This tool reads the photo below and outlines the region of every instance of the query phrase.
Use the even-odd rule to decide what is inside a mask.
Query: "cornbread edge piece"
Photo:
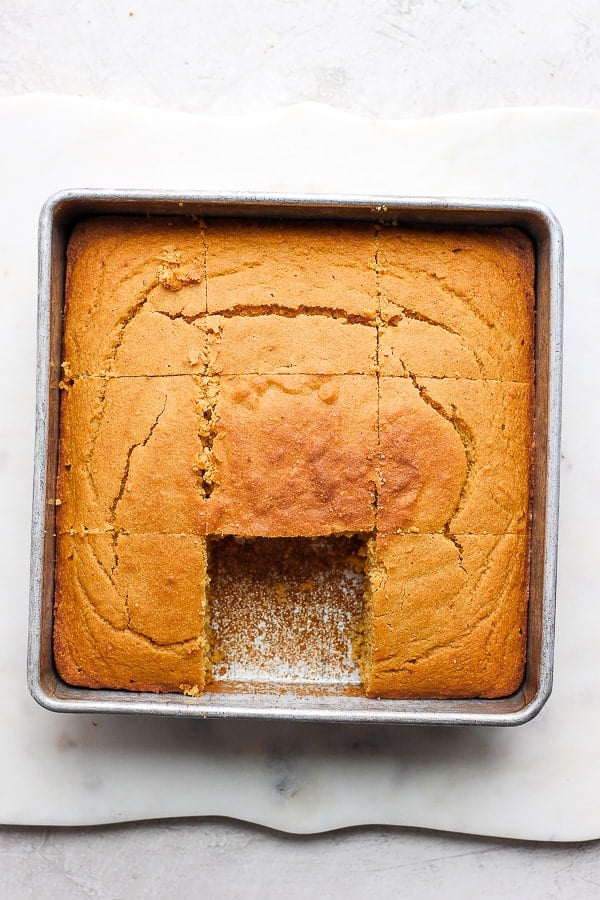
[[[515,534],[493,535],[379,535],[372,542],[368,575],[370,582],[364,628],[362,669],[364,685],[369,696],[405,698],[440,698],[499,697],[511,694],[520,686],[524,675],[528,574],[527,536]]]
[[[468,474],[458,505],[449,522],[450,530],[459,533],[499,534],[528,531],[529,521],[530,475],[533,447],[533,388],[531,384],[508,382],[437,379],[421,379],[418,383],[423,396],[443,416],[450,420],[463,441],[468,462]]]
[[[295,221],[243,220],[214,219],[208,222],[206,232],[208,285],[207,290],[208,312],[215,313],[274,308],[299,311],[321,309],[349,320],[374,320],[379,307],[379,297],[375,277],[375,247],[373,226],[368,223],[345,223],[337,221],[304,223]]]
[[[67,257],[64,346],[63,353],[69,376],[115,374],[193,374],[197,369],[195,353],[189,346],[195,336],[190,319],[206,313],[206,252],[202,225],[158,218],[150,220],[139,217],[100,217],[85,220],[76,226],[70,238]],[[151,333],[140,343],[138,360],[131,351],[128,331],[140,333],[138,319],[144,316],[146,328],[152,322]],[[166,347],[162,340],[167,332],[174,340],[172,365],[168,366],[160,359]],[[149,370],[140,372],[142,360]]]
[[[381,343],[382,375],[411,374],[423,377],[464,377],[531,382],[533,375],[534,254],[532,242],[524,232],[511,228],[479,230],[455,230],[411,229],[383,227],[378,234],[378,254],[382,320],[392,327],[384,330]]]
[[[105,562],[111,551],[104,547],[104,559],[98,552],[98,542],[112,541],[112,535],[62,536],[57,537],[59,563],[56,576],[54,654],[58,672],[68,683],[86,686],[158,692],[203,689],[206,682],[208,643],[206,633],[206,548],[205,539],[195,536],[167,535],[138,535],[120,539],[112,546],[113,568],[109,569]]]
[[[91,530],[123,530],[134,532],[202,533],[205,529],[202,497],[198,487],[197,461],[199,446],[197,405],[201,390],[198,380],[191,376],[175,377],[79,378],[63,395],[61,406],[61,438],[58,470],[57,495],[61,501],[57,515],[58,532],[83,532]],[[174,434],[177,452],[174,456]]]

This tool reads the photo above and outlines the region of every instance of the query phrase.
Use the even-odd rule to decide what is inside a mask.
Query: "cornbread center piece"
[[[206,541],[193,535],[120,534],[115,542],[116,564],[113,576],[117,589],[126,600],[129,626],[134,631],[161,645],[179,643],[191,640],[204,630],[206,606]]]
[[[521,231],[509,228],[462,231],[383,227],[378,234],[378,281],[381,293],[381,316],[388,327],[381,330],[380,356],[381,370],[384,375],[412,374],[423,377],[455,377],[531,382],[533,375],[533,329],[535,260],[531,240]]]
[[[267,375],[222,377],[215,410],[216,432],[212,448],[214,483],[208,508],[208,533],[272,537],[318,536],[346,532],[368,532],[374,529],[377,440],[377,378],[370,376],[336,376]]]
[[[379,295],[375,274],[375,239],[373,226],[366,223],[317,222],[232,220],[210,220],[207,225],[206,238],[207,244],[208,312],[239,312],[258,307],[267,312],[275,307],[296,310],[321,308],[346,318],[359,318],[374,321],[379,308]]]
[[[259,683],[301,683],[321,686],[359,684],[360,678],[352,647],[363,609],[365,545],[359,537],[336,536],[324,538],[265,538],[245,539],[226,537],[209,541],[209,595],[211,614],[213,676],[214,682]]]
[[[490,535],[455,535],[452,540],[443,535],[379,535],[373,541],[369,571],[370,593],[365,624],[363,667],[363,682],[369,696],[438,698],[499,697],[513,693],[523,681],[525,656],[528,570],[527,537],[522,534]]]
[[[205,539],[191,535],[146,535],[122,536],[113,543],[113,535],[58,536],[58,560],[55,605],[54,656],[59,675],[69,683],[85,686],[147,691],[201,690],[205,686],[208,645],[206,634],[206,554]],[[112,566],[106,566],[111,555]]]

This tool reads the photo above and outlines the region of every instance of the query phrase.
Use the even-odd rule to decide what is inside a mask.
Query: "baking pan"
[[[546,702],[552,687],[559,481],[562,343],[562,232],[556,219],[546,207],[530,201],[427,198],[333,197],[121,191],[77,190],[58,193],[49,199],[41,212],[39,238],[39,291],[36,425],[32,529],[28,683],[33,697],[43,706],[54,711],[136,713],[196,717],[243,717],[341,722],[459,725],[466,724],[519,725],[533,718]],[[301,686],[232,686],[227,692],[208,692],[195,697],[171,694],[161,695],[72,687],[61,680],[54,669],[52,647],[55,541],[55,491],[58,449],[59,395],[66,247],[71,229],[78,219],[101,214],[290,218],[396,222],[403,225],[517,227],[530,234],[536,253],[535,386],[535,448],[526,675],[520,690],[507,698],[454,700],[381,700],[352,695],[339,690],[312,693]]]

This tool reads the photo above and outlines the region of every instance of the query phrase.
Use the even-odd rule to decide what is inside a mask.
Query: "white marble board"
[[[595,354],[600,326],[598,237],[600,233],[600,112],[562,109],[501,110],[400,122],[363,119],[309,104],[248,118],[200,118],[71,98],[35,96],[0,102],[0,170],[4,214],[0,223],[0,366],[3,415],[0,419],[0,485],[5,514],[0,521],[0,564],[4,579],[0,602],[0,821],[7,824],[89,824],[157,817],[204,815],[232,816],[290,831],[309,832],[365,823],[396,824],[538,840],[580,840],[600,836],[600,661],[597,650],[600,625],[598,513],[600,490],[600,416],[595,403],[600,376]],[[515,729],[336,726],[52,714],[36,706],[27,693],[25,675],[34,396],[37,214],[45,198],[57,189],[81,186],[528,198],[548,203],[563,223],[566,248],[564,427],[555,691],[536,721]]]

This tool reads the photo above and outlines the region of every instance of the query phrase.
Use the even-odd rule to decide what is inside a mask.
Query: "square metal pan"
[[[519,725],[536,716],[552,690],[558,515],[561,404],[563,255],[561,227],[550,210],[535,202],[430,198],[334,197],[122,191],[76,190],[57,193],[42,208],[39,235],[39,289],[36,428],[32,529],[28,683],[33,697],[43,706],[53,711],[135,713],[198,717],[232,717],[341,722],[459,725],[468,724]],[[536,258],[535,390],[535,453],[526,675],[523,685],[516,694],[502,699],[434,700],[379,700],[340,694],[314,695],[294,688],[247,690],[191,697],[69,687],[54,671],[52,645],[55,536],[55,488],[57,467],[60,375],[66,248],[70,232],[77,219],[98,214],[317,218],[392,221],[405,225],[466,226],[512,226],[526,231],[534,243]]]

